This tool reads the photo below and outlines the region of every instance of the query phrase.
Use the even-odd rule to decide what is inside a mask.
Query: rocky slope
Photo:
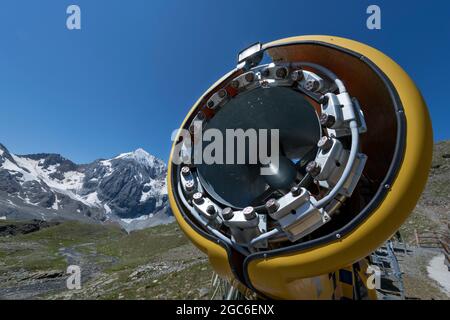
[[[71,221],[67,221],[58,225],[42,227],[39,231],[23,234],[0,236],[0,300],[5,299],[208,299],[211,294],[211,271],[207,257],[194,247],[174,223],[127,233],[115,226],[90,224]],[[81,270],[81,290],[68,290],[66,286],[68,276],[66,272],[68,265],[79,265]],[[18,229],[24,229],[28,223],[14,222]],[[6,222],[0,221],[0,227]]]
[[[434,147],[432,165],[431,167],[427,184],[417,205],[410,217],[402,227],[401,231],[410,243],[414,242],[414,230],[420,233],[432,231],[435,232],[449,232],[448,227],[448,223],[450,223],[450,141],[443,141],[435,143]]]
[[[96,221],[116,221],[128,229],[142,228],[147,226],[171,221],[171,215],[167,200],[167,192],[165,184],[166,166],[163,162],[141,149],[128,153],[124,153],[112,159],[97,160],[89,164],[78,165],[58,154],[46,154],[16,155],[9,152],[7,148],[0,144],[0,219],[28,220],[33,219],[51,220],[56,218],[61,219]]]

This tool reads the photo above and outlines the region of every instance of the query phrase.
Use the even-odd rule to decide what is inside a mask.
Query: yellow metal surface
[[[391,59],[379,51],[356,41],[331,36],[302,36],[275,41],[267,45],[284,44],[303,41],[318,41],[335,45],[364,55],[379,67],[392,82],[400,97],[403,106],[407,124],[405,153],[403,163],[385,199],[375,211],[353,231],[334,242],[297,252],[255,260],[249,263],[248,272],[251,283],[257,290],[272,298],[283,299],[329,299],[332,289],[327,274],[361,260],[385,241],[398,229],[411,212],[425,185],[431,161],[433,139],[431,125],[425,103],[420,93],[408,75]],[[222,246],[200,235],[184,220],[174,198],[175,187],[171,181],[173,148],[168,167],[168,192],[170,204],[176,219],[184,233],[203,252],[208,255],[211,265],[221,277],[237,283],[229,265],[227,252]],[[237,71],[233,70],[210,88],[195,104],[184,121],[182,127],[206,95]]]
[[[364,55],[379,67],[392,82],[400,97],[403,106],[407,124],[406,135],[406,144],[403,163],[385,199],[374,212],[353,231],[332,243],[321,245],[299,252],[295,252],[281,256],[251,261],[248,267],[248,272],[252,285],[257,289],[272,298],[291,299],[297,299],[302,293],[298,290],[299,286],[291,285],[301,279],[331,272],[362,259],[384,242],[398,229],[414,208],[426,182],[431,161],[433,140],[431,124],[427,108],[421,95],[413,82],[400,66],[380,51],[358,42],[342,38],[326,36],[305,36],[280,40],[267,45],[282,44],[303,41],[318,41],[342,47]]]

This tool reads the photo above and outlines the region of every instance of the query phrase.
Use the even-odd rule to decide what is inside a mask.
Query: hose
[[[250,245],[252,247],[253,247],[258,243],[275,236],[283,233],[283,232],[277,229],[273,229],[270,231],[266,232],[251,240]]]

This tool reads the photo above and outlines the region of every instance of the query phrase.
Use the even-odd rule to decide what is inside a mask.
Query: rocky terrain
[[[88,164],[78,165],[58,154],[45,154],[17,155],[10,153],[6,147],[0,144],[0,219],[13,220],[28,220],[32,219],[49,220],[76,220],[90,222],[116,222],[122,225],[126,230],[131,230],[173,221],[167,201],[167,192],[165,184],[166,166],[163,161],[159,160],[142,149],[120,155],[111,159],[101,159]]]
[[[405,224],[401,227],[400,231],[406,242],[410,253],[399,257],[401,267],[404,274],[405,290],[408,296],[417,298],[428,299],[450,299],[450,292],[448,292],[438,283],[434,280],[430,279],[429,270],[432,259],[438,256],[442,256],[442,252],[440,248],[417,247],[415,232],[419,235],[435,233],[444,234],[449,234],[449,229],[448,224],[450,220],[450,141],[442,141],[434,145],[433,161],[426,187],[415,209]],[[448,275],[447,283],[450,282],[450,271]]]
[[[428,180],[427,185],[416,207],[410,217],[400,230],[408,242],[412,243],[415,241],[414,236],[414,229],[419,233],[431,231],[436,232],[448,232],[448,224],[450,221],[450,141],[443,141],[435,144],[434,147],[433,161]]]
[[[179,298],[192,299],[207,298],[210,294],[210,284],[212,272],[207,262],[207,258],[192,246],[175,224],[164,225],[132,232],[128,234],[117,226],[110,226],[82,223],[73,221],[43,228],[35,232],[19,235],[0,236],[0,299],[175,299]],[[68,290],[66,286],[68,276],[66,272],[68,265],[78,265],[81,269],[81,280],[82,288],[78,290]]]

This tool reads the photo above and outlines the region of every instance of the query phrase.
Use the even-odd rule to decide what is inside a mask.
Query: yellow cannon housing
[[[368,256],[396,232],[414,208],[426,182],[432,154],[432,129],[426,105],[418,89],[403,69],[383,53],[362,43],[333,36],[300,36],[252,46],[239,54],[237,67],[211,86],[200,98],[188,113],[174,142],[168,169],[168,191],[171,207],[178,223],[189,239],[207,255],[215,272],[244,294],[254,293],[260,298],[299,299],[376,298],[374,291],[365,284]],[[257,137],[277,160],[269,162],[247,163],[237,162],[200,163],[194,161],[195,146],[200,143],[197,135],[211,128],[226,136],[227,130],[252,129],[277,132],[278,146],[269,138]],[[226,149],[222,157],[236,160],[232,149]],[[244,142],[244,151],[250,152],[250,147]]]

